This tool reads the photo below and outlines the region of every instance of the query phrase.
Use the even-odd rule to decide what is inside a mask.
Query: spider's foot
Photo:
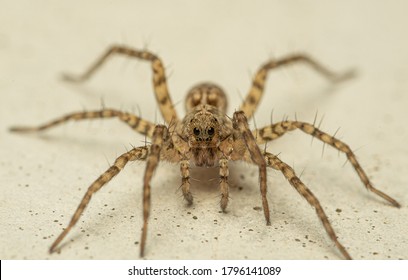
[[[193,197],[191,193],[192,192],[185,192],[187,193],[183,193],[184,199],[187,201],[187,205],[190,206],[193,204]]]
[[[393,206],[397,208],[400,208],[401,206],[401,204],[396,201],[396,200],[385,193],[381,191],[378,189],[374,188],[371,184],[372,183],[367,183],[369,184],[366,184],[367,189],[368,189],[375,194],[379,196],[388,202]]]
[[[79,83],[84,81],[85,79],[84,77],[78,76],[73,75],[65,73],[62,73],[61,78],[63,81],[75,83]]]
[[[356,77],[358,73],[355,69],[350,69],[350,70],[343,73],[339,75],[337,75],[332,78],[332,82],[334,83],[338,83],[346,81],[352,79]]]
[[[61,253],[61,249],[57,249],[56,247],[57,247],[56,245],[52,245],[49,250],[49,252],[48,250],[49,254],[57,253]]]
[[[391,197],[386,194],[381,192],[382,193],[382,197],[388,201],[393,206],[397,208],[401,208],[401,204]]]
[[[227,196],[222,195],[221,202],[220,200],[220,205],[222,212],[224,212],[225,214],[227,206],[229,201],[229,197]]]
[[[33,127],[19,126],[12,126],[14,127],[10,127],[9,130],[11,132],[24,133],[37,131],[39,130]]]

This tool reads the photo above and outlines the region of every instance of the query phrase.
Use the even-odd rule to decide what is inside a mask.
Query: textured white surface
[[[366,191],[349,164],[343,165],[345,158],[326,146],[322,157],[322,144],[298,131],[268,145],[268,149],[293,166],[320,200],[342,242],[355,259],[408,259],[408,215],[407,136],[408,74],[407,5],[405,1],[310,1],[73,1],[3,1],[0,14],[0,259],[138,259],[141,222],[141,187],[144,163],[133,163],[95,196],[77,225],[65,240],[61,254],[49,255],[46,250],[67,223],[89,184],[120,154],[133,145],[143,145],[145,139],[115,120],[89,121],[68,124],[41,134],[21,135],[8,133],[8,127],[18,124],[35,125],[69,112],[101,108],[101,98],[107,107],[132,110],[153,121],[162,122],[152,93],[150,66],[145,63],[118,58],[113,59],[88,83],[76,86],[59,81],[59,74],[65,71],[80,73],[112,43],[122,43],[139,48],[147,47],[161,56],[167,67],[170,89],[180,115],[184,114],[183,99],[186,92],[194,83],[205,80],[217,82],[227,91],[230,98],[229,113],[234,111],[249,88],[251,75],[266,59],[297,51],[307,52],[335,70],[358,69],[358,78],[334,87],[303,66],[286,68],[270,75],[264,98],[255,118],[258,127],[269,124],[272,108],[275,121],[288,117],[312,122],[316,111],[325,116],[322,129],[333,134],[341,126],[338,136],[352,147],[375,185],[397,199],[403,206],[397,210]],[[231,169],[231,200],[227,214],[220,213],[216,170],[193,170],[195,206],[187,208],[180,196],[178,167],[163,163],[157,171],[152,184],[152,208],[146,249],[147,259],[336,259],[341,257],[327,236],[313,210],[276,171],[268,172],[272,226],[266,228],[262,211],[253,210],[261,206],[256,168],[243,164],[234,164]]]

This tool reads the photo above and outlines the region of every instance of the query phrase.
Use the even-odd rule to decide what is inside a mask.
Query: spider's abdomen
[[[203,105],[207,104],[215,107],[222,112],[226,112],[227,105],[227,101],[226,96],[223,90],[218,86],[214,84],[210,83],[202,83],[197,85],[190,89],[187,95],[185,105],[187,113],[199,105]]]

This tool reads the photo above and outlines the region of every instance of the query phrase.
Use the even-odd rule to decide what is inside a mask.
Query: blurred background
[[[144,163],[133,163],[95,196],[79,222],[66,239],[60,254],[48,255],[48,248],[69,220],[89,184],[111,164],[115,158],[133,146],[145,145],[146,139],[114,119],[70,123],[40,134],[22,135],[8,133],[11,125],[36,125],[70,112],[99,109],[103,106],[130,111],[156,123],[163,123],[153,93],[150,67],[147,63],[121,57],[114,57],[88,82],[76,86],[60,80],[61,73],[80,74],[112,44],[121,44],[140,49],[148,49],[160,56],[166,67],[169,87],[179,115],[184,116],[184,97],[189,88],[201,81],[217,82],[228,94],[230,116],[237,109],[249,89],[252,76],[263,62],[295,52],[308,53],[335,71],[355,70],[358,74],[355,79],[333,85],[303,65],[286,67],[270,74],[261,104],[250,125],[258,128],[286,118],[310,122],[323,120],[321,129],[337,136],[350,145],[375,185],[398,200],[404,207],[395,209],[366,191],[343,155],[300,132],[294,132],[267,145],[267,149],[291,165],[320,200],[339,238],[355,259],[407,259],[408,245],[402,235],[408,231],[407,212],[408,196],[406,171],[408,151],[406,140],[408,52],[406,2],[402,1],[146,1],[15,1],[1,0],[0,8],[0,259],[138,259],[142,213],[141,189]],[[337,259],[342,258],[326,234],[314,211],[292,188],[279,173],[272,171],[268,173],[272,226],[266,228],[261,206],[256,168],[245,164],[231,164],[231,199],[227,214],[219,213],[218,170],[193,170],[193,192],[195,199],[194,207],[186,207],[181,197],[179,167],[163,162],[152,183],[152,208],[145,257],[156,259]]]

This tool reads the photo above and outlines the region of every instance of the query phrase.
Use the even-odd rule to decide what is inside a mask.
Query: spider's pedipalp
[[[358,161],[355,155],[348,145],[336,138],[322,131],[313,125],[308,123],[303,122],[286,120],[251,132],[259,137],[257,139],[258,144],[264,143],[268,141],[271,141],[282,136],[288,132],[293,130],[298,129],[314,137],[344,153],[351,164],[357,173],[360,179],[368,190],[376,194],[386,200],[394,206],[396,207],[400,207],[399,203],[388,195],[374,187]]]
[[[183,195],[184,199],[187,201],[188,205],[192,205],[193,203],[193,197],[190,191],[190,165],[188,160],[182,160],[180,163],[180,171],[182,179],[182,183],[181,188]]]

